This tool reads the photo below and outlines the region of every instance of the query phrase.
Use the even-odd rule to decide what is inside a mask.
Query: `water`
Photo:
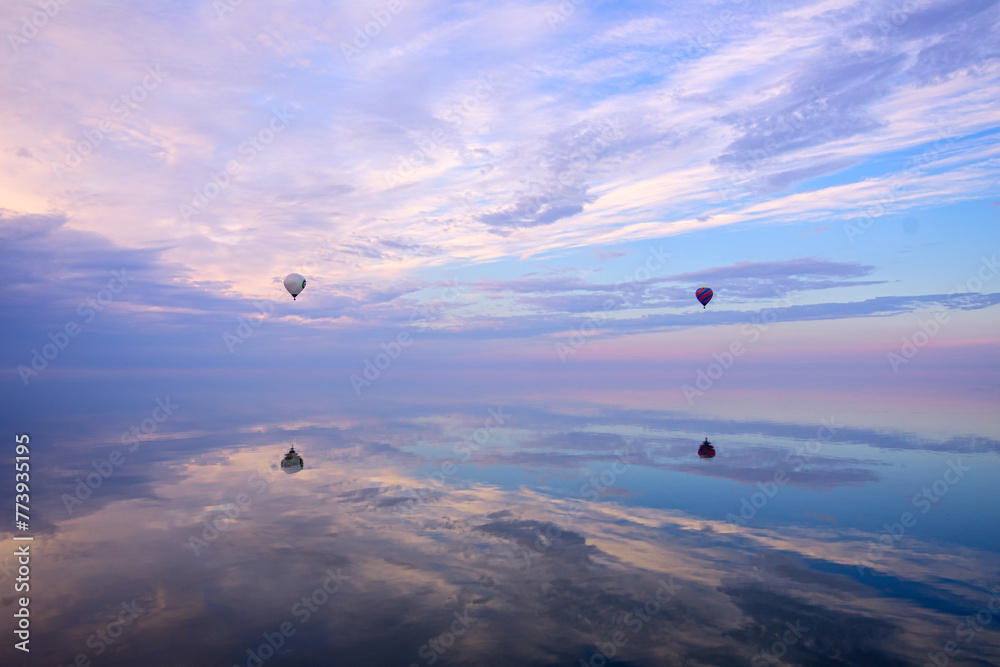
[[[64,410],[31,433],[39,481],[32,576],[32,665],[163,665],[762,665],[919,665],[947,658],[951,664],[996,664],[1000,659],[1000,546],[997,485],[1000,446],[993,416],[982,410],[961,416],[945,401],[914,419],[845,407],[829,396],[784,412],[784,418],[691,414],[581,400],[452,402],[382,401],[369,410],[305,411],[288,420],[286,407],[248,405],[213,415],[207,404],[181,392],[168,399],[181,406],[143,435],[156,403],[95,414]],[[277,466],[291,445],[304,457],[305,470],[289,475]],[[700,459],[697,449],[707,435],[717,452],[715,459]],[[138,440],[121,436],[138,424]]]

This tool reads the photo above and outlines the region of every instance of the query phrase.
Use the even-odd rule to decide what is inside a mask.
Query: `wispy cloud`
[[[916,6],[900,20],[878,2],[837,0],[809,3],[643,6],[584,5],[553,23],[550,3],[515,0],[497,5],[407,4],[365,41],[357,36],[380,6],[324,7],[297,1],[280,9],[243,3],[220,16],[210,5],[157,9],[126,3],[68,7],[8,60],[0,85],[8,110],[0,130],[0,185],[6,300],[25,316],[7,336],[26,343],[109,272],[131,266],[137,285],[117,302],[131,331],[217,334],[260,299],[282,299],[280,279],[293,269],[308,275],[310,286],[294,312],[273,316],[275,338],[290,330],[315,341],[335,330],[346,348],[406,326],[443,280],[453,280],[466,298],[446,305],[426,338],[520,338],[557,336],[616,299],[601,330],[621,336],[736,322],[775,297],[796,293],[803,299],[783,312],[783,321],[883,317],[928,307],[981,308],[993,303],[992,289],[968,302],[942,297],[960,260],[927,261],[937,224],[922,219],[901,242],[866,233],[862,256],[837,231],[892,193],[889,217],[990,200],[996,187],[998,66],[995,42],[1000,5],[989,0],[960,0]],[[674,269],[634,280],[625,297],[615,280],[654,238],[676,240]],[[720,296],[709,310],[691,317],[691,288],[710,284]],[[989,230],[977,227],[960,241],[971,266],[977,262]],[[183,224],[180,207],[211,190],[211,201]],[[85,152],[70,173],[55,173],[71,152]],[[271,126],[276,114],[288,113],[280,133]],[[150,70],[164,74],[152,88]],[[344,44],[361,50],[347,59]],[[115,116],[120,101],[130,113]]]
[[[753,177],[773,193],[928,140],[941,117],[958,121],[954,132],[970,135],[996,122],[981,105],[996,89],[995,55],[988,45],[998,6],[976,0],[921,8],[887,32],[880,28],[885,12],[877,3],[843,2],[770,8],[736,7],[728,19],[713,8],[673,7],[676,21],[640,10],[582,9],[561,26],[548,25],[543,4],[517,2],[447,16],[435,5],[406,6],[353,63],[344,60],[340,48],[369,17],[363,10],[323,11],[299,2],[279,13],[244,6],[223,17],[195,8],[153,14],[120,4],[98,18],[96,10],[77,9],[72,22],[62,15],[17,57],[18,69],[7,72],[3,89],[14,110],[2,133],[13,151],[2,156],[15,209],[30,213],[43,202],[67,212],[76,227],[148,244],[170,239],[174,256],[203,273],[232,276],[234,288],[253,293],[251,275],[227,249],[237,245],[278,267],[298,251],[304,230],[344,229],[373,238],[391,238],[404,228],[408,244],[434,249],[405,258],[369,250],[364,262],[332,262],[319,271],[330,282],[361,268],[375,278],[458,259],[477,262],[616,239],[640,239],[705,228],[684,212],[717,208],[712,195],[745,162],[760,157]],[[179,234],[175,203],[235,157],[242,141],[265,125],[270,111],[284,104],[295,104],[302,117],[241,173],[199,222],[202,239]],[[51,167],[115,101],[141,83],[143,67],[160,63],[169,75],[64,185],[52,179]],[[814,192],[808,209],[787,196],[766,206],[749,200],[713,216],[709,227],[784,219],[786,215],[849,215],[852,205],[847,184]],[[386,192],[381,174],[442,128],[447,138],[408,186]],[[907,206],[942,194],[940,180],[915,181]],[[953,196],[977,196],[986,182],[951,178]],[[490,70],[502,81],[487,99],[475,100],[476,84]],[[25,77],[56,91],[58,103],[42,106]],[[432,68],[439,50],[470,55]],[[184,55],[169,47],[179,28],[188,36]],[[459,125],[444,117],[457,104],[469,111]],[[580,34],[600,49],[596,57],[580,49]],[[584,82],[592,92],[582,97],[569,93]],[[130,67],[106,67],[126,53]],[[645,188],[659,189],[659,197],[635,196]],[[84,34],[100,48],[79,49]],[[116,31],[116,21],[129,23],[129,32]],[[85,73],[105,71],[99,81]]]

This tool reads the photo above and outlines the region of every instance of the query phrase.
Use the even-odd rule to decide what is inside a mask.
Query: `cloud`
[[[802,258],[772,262],[742,262],[726,267],[720,267],[701,271],[670,276],[667,280],[693,282],[703,282],[707,280],[725,280],[749,278],[754,279],[785,277],[802,277],[806,278],[821,277],[860,277],[870,274],[875,267],[858,263],[829,261],[817,258]]]
[[[671,276],[664,280],[712,285],[717,294],[724,292],[739,298],[770,298],[796,292],[804,292],[825,289],[883,284],[887,281],[863,281],[849,279],[864,277],[873,272],[874,266],[848,262],[835,262],[818,258],[802,258],[773,262],[741,262],[728,267],[721,267]]]
[[[864,109],[877,98],[884,81],[898,72],[904,60],[902,56],[886,59],[878,54],[864,59],[851,58],[846,62],[825,66],[822,71],[789,86],[793,92],[749,109],[720,119],[731,124],[741,135],[727,146],[724,152],[712,161],[713,166],[731,167],[780,156],[789,152],[824,145],[878,129],[879,122]]]
[[[828,161],[782,172],[770,174],[764,177],[763,181],[769,191],[776,192],[784,190],[796,184],[816,177],[835,173],[856,165],[861,161],[854,159],[841,159]]]
[[[722,589],[744,613],[746,620],[742,628],[726,633],[742,643],[754,644],[758,650],[770,652],[775,643],[774,637],[781,635],[791,626],[802,636],[788,635],[796,639],[783,645],[789,659],[801,664],[818,665],[840,660],[850,664],[908,664],[908,660],[888,647],[896,637],[903,634],[903,627],[895,622],[870,615],[839,611],[806,602],[757,583],[729,583]]]
[[[522,198],[515,206],[506,210],[485,214],[480,217],[480,221],[488,225],[501,228],[506,227],[518,228],[550,224],[562,218],[569,217],[582,212],[583,206],[579,204],[544,203],[536,201],[532,201],[528,198]]]
[[[410,243],[397,239],[376,237],[356,243],[339,245],[338,249],[342,252],[374,259],[382,259],[390,261],[404,261],[413,257],[429,257],[441,254],[445,252],[439,247]]]
[[[320,200],[331,198],[341,195],[347,194],[353,191],[354,187],[346,185],[335,185],[325,185],[310,189],[301,189],[297,191],[285,192],[276,195],[275,201],[280,202],[296,202],[319,199]]]
[[[475,530],[494,537],[510,540],[522,547],[535,550],[541,545],[545,555],[563,562],[581,562],[590,563],[592,557],[601,552],[592,545],[587,545],[585,537],[571,530],[565,530],[550,522],[542,522],[531,520],[498,520],[477,526]]]
[[[8,209],[0,208],[0,229],[5,234],[4,238],[9,242],[46,236],[66,224],[66,218],[62,215],[21,214]]]
[[[747,323],[752,314],[722,304],[775,308],[781,322],[883,317],[932,308],[979,310],[997,303],[997,294],[884,296],[850,302],[785,303],[790,294],[876,284],[862,279],[873,271],[872,265],[812,258],[768,262],[747,262],[621,284],[592,283],[573,275],[529,276],[511,280],[481,279],[453,286],[460,299],[443,297],[444,283],[407,278],[373,285],[355,281],[338,284],[309,283],[309,298],[290,304],[277,276],[272,277],[269,297],[275,311],[239,351],[268,366],[283,362],[292,351],[280,343],[296,338],[300,350],[331,350],[330,364],[364,363],[365,350],[378,342],[394,341],[402,330],[423,341],[518,340],[569,331],[590,322],[592,313],[609,313],[599,322],[600,337],[614,337],[704,326]],[[19,324],[1,333],[12,369],[30,360],[31,350],[46,342],[46,334],[78,318],[77,307],[105,287],[112,272],[124,268],[131,283],[87,330],[93,341],[88,363],[120,366],[176,363],[218,365],[233,354],[223,342],[223,334],[236,332],[241,317],[256,317],[264,300],[240,298],[227,281],[191,280],[185,269],[166,260],[172,248],[121,249],[97,234],[68,228],[61,217],[7,216],[3,226],[13,241],[3,241],[12,258],[0,271],[8,286],[8,310]],[[671,312],[692,307],[691,288],[701,284],[710,284],[719,295],[709,311]],[[379,237],[366,246],[393,252],[423,252],[421,248],[405,239]],[[497,296],[497,305],[487,314],[481,310],[482,296]],[[56,366],[79,363],[69,355]],[[414,327],[414,318],[427,324]]]
[[[612,311],[626,306],[644,308],[684,307],[690,305],[692,286],[711,285],[718,294],[726,293],[728,300],[772,299],[796,292],[882,284],[886,281],[864,281],[850,279],[865,277],[873,272],[874,266],[851,262],[836,262],[815,257],[771,262],[743,262],[728,266],[662,277],[655,277],[615,284],[598,284],[586,282],[579,277],[565,276],[538,278],[524,278],[506,281],[482,280],[473,284],[477,290],[489,293],[539,295],[519,299],[519,303],[529,306],[537,313],[578,313]],[[674,286],[669,283],[685,283],[686,287]]]
[[[72,69],[50,67],[34,41],[18,55],[21,75],[60,95],[55,105],[14,81],[3,91],[19,111],[2,132],[21,153],[5,152],[15,210],[61,210],[75,227],[144,247],[170,246],[170,261],[252,298],[263,294],[255,277],[281,273],[316,238],[335,230],[344,237],[341,255],[316,266],[314,278],[337,284],[359,275],[372,282],[452,263],[512,262],[527,253],[603,246],[610,240],[650,239],[715,226],[735,226],[857,213],[847,190],[830,185],[811,195],[809,212],[798,198],[780,198],[764,209],[737,195],[720,212],[715,194],[729,182],[728,171],[749,161],[761,197],[852,168],[848,181],[858,184],[867,161],[927,143],[942,118],[954,119],[956,136],[971,136],[989,126],[980,97],[993,90],[989,26],[997,5],[977,0],[919,9],[896,26],[888,9],[865,1],[834,9],[824,4],[740,9],[740,22],[720,23],[717,7],[671,6],[671,21],[630,8],[584,8],[557,26],[548,25],[544,8],[519,2],[446,16],[433,6],[413,7],[373,39],[353,62],[345,59],[340,48],[370,16],[350,9],[319,15],[307,4],[295,3],[281,13],[244,7],[222,18],[194,6],[168,16],[121,10],[135,29],[123,35],[107,17],[85,13],[76,24],[54,21],[40,38],[57,58],[75,63]],[[112,102],[141,82],[142,67],[117,66],[121,61],[159,65],[168,75],[63,182],[53,178],[52,167],[107,115]],[[179,224],[178,206],[234,158],[245,166],[185,232]],[[295,108],[296,117],[249,161],[239,148],[281,108]],[[940,181],[914,179],[902,207],[943,200]],[[988,186],[976,178],[951,179],[949,197],[974,197]],[[386,189],[384,178],[413,156],[417,164],[401,185]],[[443,67],[430,55],[441,49],[464,55]],[[717,27],[707,46],[694,48],[707,23]],[[189,40],[184,54],[170,48],[180,28]],[[395,239],[412,248],[394,248],[358,239]],[[100,81],[83,74],[103,70]],[[101,48],[79,48],[98,39]],[[200,112],[207,99],[214,113]]]

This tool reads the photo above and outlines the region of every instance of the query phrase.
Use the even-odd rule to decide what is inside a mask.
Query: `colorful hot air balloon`
[[[293,301],[302,291],[306,284],[306,280],[302,275],[295,273],[290,273],[283,281],[284,286],[289,293],[293,296]]]
[[[707,307],[707,305],[711,300],[713,296],[713,290],[707,287],[701,287],[696,292],[696,296],[700,303],[702,303],[703,307]]]

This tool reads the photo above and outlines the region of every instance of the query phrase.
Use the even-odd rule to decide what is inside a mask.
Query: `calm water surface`
[[[290,421],[266,409],[224,419],[180,409],[135,442],[121,436],[153,411],[108,415],[96,426],[67,417],[32,432],[42,489],[37,492],[31,665],[162,665],[633,665],[859,665],[996,664],[1000,661],[1000,513],[997,488],[1000,444],[992,414],[967,418],[925,409],[919,417],[874,420],[824,404],[768,419],[708,416],[586,402],[495,401],[444,406],[406,403]],[[304,456],[305,470],[288,475],[277,464],[291,445]],[[716,450],[715,459],[700,458],[697,449],[707,436]],[[86,488],[111,462],[97,488]],[[15,603],[5,587],[5,614]]]

